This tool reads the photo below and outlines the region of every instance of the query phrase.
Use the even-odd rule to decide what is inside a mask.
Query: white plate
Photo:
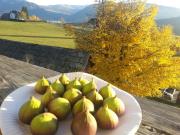
[[[22,104],[23,104],[33,95],[38,98],[41,96],[34,92],[34,87],[35,83],[33,83],[19,88],[7,96],[1,106],[0,111],[0,125],[1,131],[3,135],[31,135],[30,131],[29,126],[22,123],[18,120],[18,111]],[[135,134],[139,127],[142,119],[142,114],[141,109],[138,103],[134,97],[126,92],[114,86],[111,87],[115,90],[115,91],[118,97],[121,98],[125,105],[126,110],[124,115],[123,116],[119,118],[119,125],[116,129],[112,130],[104,130],[98,129],[97,135],[131,135]],[[94,78],[97,85],[98,89],[107,84],[107,82],[99,78],[89,74],[80,72],[75,72],[73,73],[69,73],[65,74],[71,79],[73,79],[76,77],[82,77],[87,79],[90,80]],[[57,135],[72,135],[70,128],[71,120],[71,116],[63,122],[62,120],[59,124],[58,130],[56,134]],[[54,80],[60,77],[56,76],[48,79],[51,81],[55,81]]]

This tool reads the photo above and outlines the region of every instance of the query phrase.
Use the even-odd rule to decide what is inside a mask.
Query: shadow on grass
[[[52,38],[57,39],[73,39],[75,38],[69,37],[60,37],[56,36],[52,37],[48,36],[35,36],[21,35],[1,35],[0,33],[0,36],[4,36],[13,37],[23,37],[36,38],[50,38],[54,39]]]

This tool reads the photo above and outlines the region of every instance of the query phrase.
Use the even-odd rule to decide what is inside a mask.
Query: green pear
[[[29,100],[23,104],[20,108],[18,113],[19,119],[20,121],[26,124],[30,124],[31,120],[37,115],[44,112],[44,108],[43,105],[39,100],[32,96],[30,99],[31,100]]]
[[[88,83],[89,83],[89,81],[81,77],[80,76],[79,81],[83,87],[85,85]]]
[[[66,87],[67,90],[73,88],[75,88],[81,90],[82,87],[80,82],[79,82],[78,78],[75,78],[74,80],[69,83]]]
[[[74,135],[96,135],[97,129],[97,123],[93,115],[87,111],[85,111],[78,113],[73,119],[71,125],[71,130],[73,134]]]
[[[60,96],[59,95],[50,85],[47,89],[46,93],[41,97],[41,101],[45,107],[54,99]]]
[[[46,112],[47,113],[44,113],[40,114],[33,118],[33,120],[31,121],[30,130],[31,128],[31,133],[34,135],[54,135],[56,133],[58,125],[58,120],[56,116],[54,114]]]
[[[65,90],[65,89],[62,83],[57,79],[54,83],[51,84],[51,85],[53,89],[54,90],[60,95],[58,96],[62,96]]]
[[[75,115],[84,110],[86,110],[90,112],[94,112],[94,104],[88,99],[84,96],[83,98],[76,102],[76,103],[73,107],[73,111],[72,109],[73,115]]]
[[[60,76],[59,80],[64,86],[68,85],[70,81],[70,80],[64,73]]]
[[[107,105],[108,107],[109,108],[113,111],[119,116],[122,116],[120,115],[124,114],[125,110],[125,106],[122,100],[119,98],[115,96],[116,97],[110,97],[105,99],[104,101],[104,105]]]
[[[35,87],[35,91],[40,94],[44,94],[45,93],[48,86],[49,86],[49,82],[44,76],[39,80],[37,81]]]
[[[48,111],[54,114],[58,117],[59,120],[62,120],[66,118],[70,112],[71,110],[71,105],[70,103],[67,99],[63,98],[59,98],[61,97],[57,98],[51,101],[48,105]]]
[[[73,105],[79,100],[82,98],[82,94],[81,91],[77,90],[79,89],[72,88],[68,90],[64,93],[63,97],[67,99],[71,104],[72,105]]]
[[[99,92],[102,96],[104,99],[111,97],[114,97],[116,94],[114,90],[112,88],[110,84],[105,85],[107,86],[102,87],[99,91]]]
[[[113,129],[117,127],[119,122],[118,116],[117,116],[115,112],[114,113],[111,109],[110,110],[106,104],[105,106],[103,106],[100,108],[99,109],[96,113],[96,119],[99,127],[103,128],[104,129]]]
[[[83,94],[86,95],[92,91],[92,90],[97,89],[96,83],[95,82],[93,78],[89,83],[85,84],[82,89]]]
[[[103,98],[95,89],[89,93],[86,97],[94,103],[95,107],[95,108],[99,108],[103,103]]]

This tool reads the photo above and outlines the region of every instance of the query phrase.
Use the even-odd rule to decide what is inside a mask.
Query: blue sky
[[[27,1],[33,2],[40,5],[50,5],[59,4],[63,4],[78,5],[85,5],[94,3],[95,0],[29,0]],[[146,0],[150,3],[154,3],[160,5],[175,7],[176,7],[180,8],[180,0]]]

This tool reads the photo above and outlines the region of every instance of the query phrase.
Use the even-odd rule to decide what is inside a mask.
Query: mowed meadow
[[[75,45],[73,37],[67,35],[66,31],[59,25],[61,24],[53,24],[42,22],[22,22],[4,21],[0,21],[0,39],[5,39],[10,40],[36,44],[43,45],[55,46],[67,48],[75,48]]]

